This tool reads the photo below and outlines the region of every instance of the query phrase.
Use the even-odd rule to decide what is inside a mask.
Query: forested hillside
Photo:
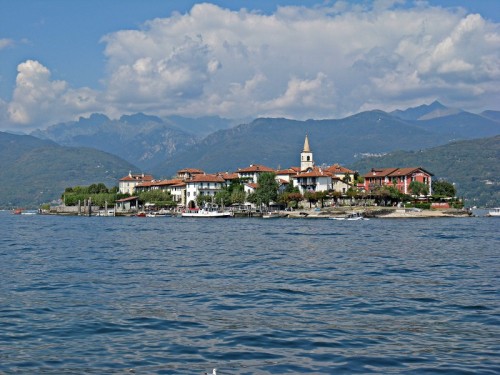
[[[17,207],[36,207],[42,203],[49,202],[60,197],[66,187],[80,185],[88,185],[101,182],[109,187],[117,185],[117,180],[127,174],[129,170],[138,170],[135,166],[113,155],[88,148],[78,148],[62,147],[51,141],[41,140],[31,136],[23,136],[0,132],[0,180],[2,184],[0,195],[0,207],[6,208]]]

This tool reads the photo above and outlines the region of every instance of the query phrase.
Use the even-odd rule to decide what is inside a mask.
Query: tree
[[[214,198],[210,195],[200,194],[196,197],[196,202],[198,207],[202,207],[206,204],[204,203],[212,203],[213,199]]]
[[[245,194],[244,190],[236,190],[235,188],[231,194],[231,201],[234,205],[234,203],[242,204],[245,202],[246,198],[246,192]]]
[[[278,195],[277,191],[279,186],[275,178],[275,174],[271,172],[266,172],[259,175],[258,180],[258,186],[255,193],[259,202],[268,206],[271,201],[276,201]]]
[[[447,181],[443,180],[436,180],[438,181],[433,181],[432,184],[433,195],[445,197],[455,197],[456,193],[456,189],[454,185],[451,183]]]
[[[417,181],[412,181],[409,186],[410,189],[413,194],[418,196],[419,195],[427,195],[429,192],[428,186],[425,184],[421,182]]]
[[[228,188],[223,188],[223,189],[219,191],[215,194],[214,199],[215,203],[221,206],[229,206],[231,203],[231,194]]]
[[[351,182],[351,178],[349,173],[347,171],[344,175],[344,177],[342,179],[343,182],[347,184],[349,184]]]
[[[174,206],[175,204],[170,193],[160,190],[150,190],[152,191],[147,191],[139,193],[139,201],[142,203],[152,203],[159,207]]]
[[[308,191],[304,193],[304,199],[306,199],[309,203],[311,208],[313,203],[315,204],[318,200],[318,199],[315,192],[313,191]]]

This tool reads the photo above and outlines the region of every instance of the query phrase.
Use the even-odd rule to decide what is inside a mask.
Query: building
[[[258,176],[262,173],[269,173],[269,172],[273,173],[277,172],[273,169],[262,165],[255,164],[251,164],[249,167],[240,169],[236,172],[238,174],[238,178],[246,180],[249,182],[257,183],[258,181]]]
[[[186,207],[193,208],[197,207],[197,202],[196,200],[199,195],[211,196],[215,196],[215,194],[226,186],[226,182],[223,177],[213,174],[195,174],[189,179],[184,181],[185,185],[186,199],[185,197]]]
[[[298,187],[301,194],[308,192],[313,192],[328,191],[332,189],[332,176],[330,172],[325,171],[318,167],[313,167],[301,172],[293,177],[294,181],[294,185]]]
[[[140,174],[133,174],[129,170],[129,174],[119,180],[119,192],[122,194],[126,194],[133,195],[135,192],[135,187],[139,184],[150,182],[154,179],[152,175],[145,175],[144,173]]]
[[[418,181],[428,186],[429,194],[432,194],[432,178],[433,174],[420,167],[412,167],[410,168],[372,168],[371,171],[363,176],[365,180],[364,185],[365,191],[369,192],[381,186],[392,186],[397,188],[401,193],[408,194],[412,193],[409,187],[412,181]]]
[[[304,171],[311,170],[314,166],[313,154],[310,148],[309,143],[308,137],[306,134],[303,150],[301,153],[301,171]]]

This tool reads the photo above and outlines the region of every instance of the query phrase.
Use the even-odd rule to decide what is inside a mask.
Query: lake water
[[[217,367],[217,374],[276,374],[403,373],[500,374],[500,220],[494,218],[380,219],[347,222],[317,219],[216,219],[23,216],[0,211],[0,373],[53,374],[203,374]]]

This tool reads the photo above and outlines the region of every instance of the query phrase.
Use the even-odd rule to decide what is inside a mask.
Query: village
[[[233,172],[205,173],[202,169],[186,168],[179,170],[173,179],[157,180],[151,175],[142,173],[136,175],[131,172],[119,180],[118,185],[119,193],[127,196],[116,200],[114,210],[110,211],[106,208],[103,214],[157,216],[167,213],[166,207],[160,207],[150,202],[140,202],[139,195],[145,192],[163,192],[169,195],[176,206],[169,208],[168,213],[196,216],[203,211],[208,215],[208,211],[219,212],[219,216],[265,216],[275,212],[275,217],[317,217],[347,215],[357,210],[367,217],[382,216],[390,217],[460,215],[462,210],[451,210],[450,203],[445,201],[429,203],[426,208],[434,208],[432,214],[414,206],[406,208],[401,202],[386,195],[383,200],[375,199],[381,188],[385,188],[400,196],[412,196],[421,199],[432,195],[432,182],[433,174],[421,167],[374,168],[363,176],[338,164],[317,166],[314,159],[307,134],[300,155],[300,166],[283,169],[274,169],[263,165],[253,164]],[[276,194],[271,194],[271,199],[259,199],[257,194],[261,176],[272,176]],[[237,199],[225,200],[220,198],[221,192],[235,185],[239,185],[240,193]],[[289,198],[278,201],[277,196]],[[89,203],[85,202],[83,211]],[[224,202],[230,206],[224,208]]]

